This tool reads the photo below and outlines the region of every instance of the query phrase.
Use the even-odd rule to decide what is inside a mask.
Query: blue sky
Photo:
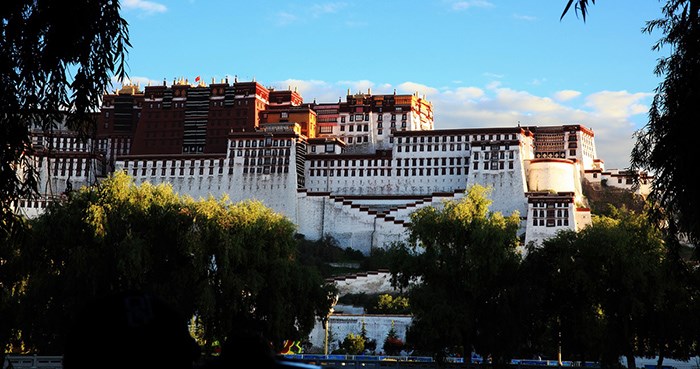
[[[667,54],[651,50],[661,34],[641,32],[646,22],[661,17],[662,2],[655,0],[600,0],[593,6],[585,22],[572,11],[560,21],[566,0],[433,0],[275,1],[185,0],[169,1],[122,0],[123,16],[128,20],[132,47],[129,51],[127,72],[132,80],[141,84],[171,82],[176,78],[188,78],[192,84],[198,75],[206,82],[236,76],[243,81],[255,80],[266,86],[297,89],[307,101],[329,102],[344,99],[349,88],[352,93],[370,91],[374,94],[419,92],[434,103],[435,128],[508,127],[518,125],[546,125],[579,124],[592,128],[596,135],[598,157],[604,160],[607,169],[628,167],[634,132],[645,125],[654,90],[662,79],[653,73],[657,60]]]

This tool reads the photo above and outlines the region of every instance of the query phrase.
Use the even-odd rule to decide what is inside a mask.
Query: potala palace
[[[591,213],[582,194],[582,181],[631,189],[634,177],[641,179],[638,192],[647,192],[651,179],[647,174],[605,169],[602,160],[597,157],[593,130],[579,124],[490,128],[434,129],[432,103],[417,95],[357,93],[348,93],[345,101],[306,103],[295,89],[275,90],[254,82],[224,81],[194,84],[178,79],[169,84],[147,86],[127,85],[103,98],[103,105],[96,115],[97,132],[84,143],[74,132],[59,128],[51,132],[33,131],[34,160],[41,173],[41,199],[18,201],[16,208],[31,218],[41,213],[48,203],[57,199],[68,189],[96,183],[115,171],[126,171],[139,183],[171,183],[176,192],[196,198],[226,195],[232,202],[254,198],[291,219],[307,239],[334,238],[342,248],[349,247],[368,253],[372,248],[406,238],[410,212],[425,206],[440,206],[444,200],[460,200],[471,185],[478,184],[492,188],[492,211],[520,213],[525,242],[542,240],[562,229],[578,230],[590,223]]]

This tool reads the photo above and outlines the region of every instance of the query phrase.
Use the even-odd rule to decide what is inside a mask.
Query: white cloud
[[[325,81],[315,80],[286,79],[288,80],[274,82],[271,86],[281,90],[291,88],[292,90],[296,88],[298,93],[301,94],[305,101],[311,102],[315,99],[319,102],[335,102],[342,95],[338,95],[338,87]]]
[[[498,88],[502,85],[502,82],[498,81],[493,81],[489,83],[488,83],[486,87],[486,88],[490,90],[494,90]]]
[[[123,3],[124,9],[129,9],[142,10],[145,14],[160,13],[167,11],[167,7],[162,4],[150,1],[142,0],[124,0]]]
[[[421,84],[413,82],[404,82],[397,86],[397,93],[412,94],[418,92],[419,95],[426,95],[430,101],[432,95],[437,95],[439,91],[438,89]]]
[[[464,101],[477,99],[483,97],[485,94],[483,90],[479,88],[475,87],[458,87],[454,91],[448,90],[444,92],[444,96],[451,96],[456,99]]]
[[[500,88],[496,90],[496,100],[499,106],[507,107],[508,109],[536,113],[542,113],[551,112],[557,110],[560,106],[551,99],[547,97],[538,97],[524,91],[518,91],[508,88]]]
[[[554,98],[559,101],[567,101],[575,98],[581,95],[581,92],[573,90],[561,90],[563,91],[559,91],[554,94]]]
[[[586,100],[586,106],[590,107],[601,114],[614,117],[624,117],[644,113],[648,111],[648,107],[638,102],[653,95],[649,93],[636,93],[632,94],[625,91],[602,91],[591,95]]]
[[[453,10],[457,10],[457,11],[470,9],[471,8],[483,8],[492,7],[493,5],[491,2],[483,0],[466,0],[462,1],[457,1],[453,2],[451,6]]]

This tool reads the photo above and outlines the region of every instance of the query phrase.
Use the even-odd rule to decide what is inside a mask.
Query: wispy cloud
[[[124,9],[130,9],[143,11],[145,14],[162,13],[167,11],[167,7],[162,4],[150,1],[142,0],[124,0],[122,4],[123,4]]]
[[[490,90],[494,90],[498,88],[502,85],[502,82],[498,81],[493,81],[489,83],[488,83],[486,87],[486,88]]]
[[[499,74],[490,72],[486,72],[482,74],[482,75],[489,78],[500,79],[504,78],[505,77],[503,74]]]
[[[486,8],[494,6],[491,2],[484,0],[465,0],[463,1],[456,1],[452,3],[451,8],[457,11],[465,10],[473,8]]]
[[[274,16],[275,23],[279,26],[285,26],[299,22],[306,22],[313,18],[321,18],[329,14],[333,14],[337,13],[343,8],[347,7],[347,3],[341,2],[333,2],[331,3],[324,3],[312,5],[303,9],[297,8],[293,10],[283,11],[277,12]],[[343,22],[347,25],[348,25],[348,22]]]
[[[336,13],[347,6],[347,4],[342,2],[337,2],[333,3],[316,4],[311,6],[310,11],[311,15],[315,17],[321,16],[325,14]]]
[[[278,26],[285,26],[294,23],[298,18],[297,16],[291,13],[287,12],[278,12],[275,16],[275,20]]]
[[[559,91],[554,94],[554,98],[559,101],[567,101],[575,98],[581,95],[581,92],[573,90],[561,90],[563,91]]]
[[[541,79],[534,79],[529,83],[532,85],[537,86],[541,85],[547,81],[546,77]]]
[[[529,21],[536,21],[537,19],[537,17],[521,14],[513,14],[513,18],[520,20]]]

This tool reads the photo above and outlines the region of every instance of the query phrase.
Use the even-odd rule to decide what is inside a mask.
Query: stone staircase
[[[390,222],[405,228],[410,225],[410,214],[416,210],[428,206],[440,206],[442,201],[449,200],[459,200],[464,196],[465,190],[461,189],[452,192],[446,192],[436,193],[426,196],[408,196],[383,198],[384,203],[380,204],[367,204],[368,200],[372,197],[354,196],[328,195],[330,200],[349,211],[354,211],[376,217],[386,222]],[[387,200],[395,200],[398,204],[386,204]]]

